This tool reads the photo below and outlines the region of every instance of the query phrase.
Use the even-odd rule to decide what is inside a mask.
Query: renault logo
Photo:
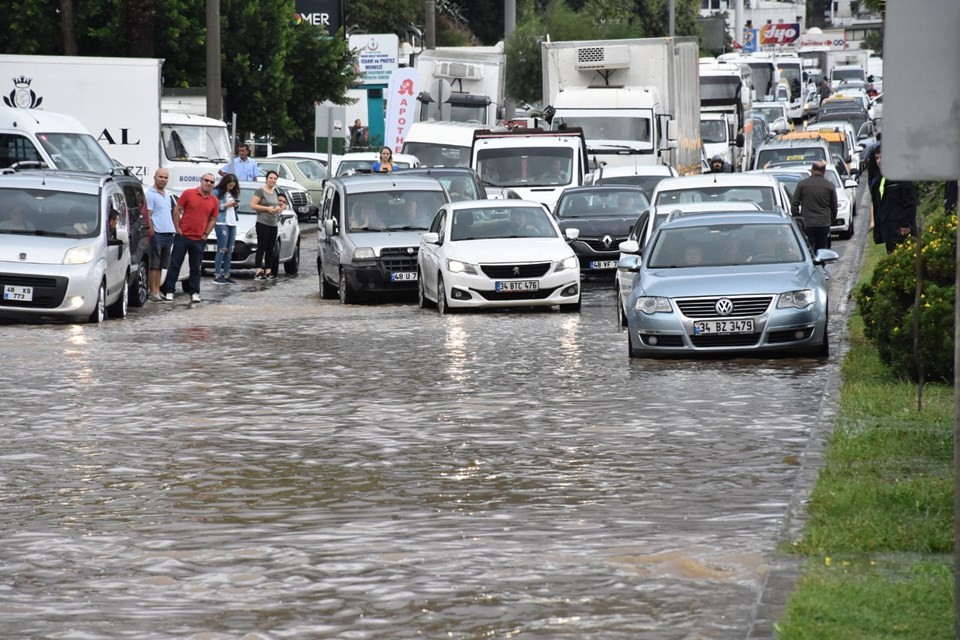
[[[601,241],[605,248],[609,248],[613,242],[613,238],[609,235],[606,235],[602,237]]]
[[[715,309],[718,315],[722,316],[726,316],[730,315],[733,311],[734,306],[732,301],[727,298],[722,298],[717,301],[715,305]]]
[[[519,276],[520,274],[520,267],[518,266],[514,266],[512,269],[513,276],[514,275]]]

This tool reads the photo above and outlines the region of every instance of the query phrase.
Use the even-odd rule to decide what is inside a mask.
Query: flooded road
[[[236,287],[216,287],[205,277],[202,304],[155,304],[103,325],[1,325],[4,411],[0,424],[0,638],[340,638],[347,639],[468,638],[726,639],[746,637],[824,395],[839,360],[836,344],[830,360],[631,361],[617,321],[612,285],[588,284],[582,314],[520,311],[439,316],[410,302],[345,307],[317,296],[314,232],[304,229],[303,273],[272,283],[254,282],[247,273]],[[844,324],[849,255],[834,267],[832,334]]]

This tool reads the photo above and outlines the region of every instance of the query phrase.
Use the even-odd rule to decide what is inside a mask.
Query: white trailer
[[[700,110],[698,75],[698,45],[695,37],[590,41],[542,42],[543,97],[554,131],[573,126],[583,130],[591,159],[598,164],[620,165],[651,164],[669,164],[682,174],[699,173],[701,167]]]
[[[700,60],[700,80],[701,137],[721,122],[726,124],[728,131],[724,142],[716,132],[709,136],[714,141],[712,145],[704,141],[704,149],[708,159],[719,154],[733,170],[748,170],[747,159],[752,156],[751,145],[746,129],[752,106],[752,70],[746,65],[730,62],[719,62],[711,57]],[[710,116],[722,116],[717,119]]]
[[[505,55],[502,41],[496,45],[488,47],[443,47],[431,50],[424,50],[418,55],[415,63],[420,79],[417,121],[441,121],[464,122],[486,127],[495,126],[500,121],[504,97],[505,67]]]
[[[21,108],[50,110],[71,115],[87,127],[111,158],[128,167],[145,183],[151,183],[156,169],[162,166],[170,170],[170,189],[178,190],[198,185],[202,174],[217,171],[232,155],[225,122],[200,116],[166,113],[161,110],[162,59],[55,56],[0,55],[0,78],[13,78],[12,91],[0,85],[0,92],[7,98],[20,96]]]

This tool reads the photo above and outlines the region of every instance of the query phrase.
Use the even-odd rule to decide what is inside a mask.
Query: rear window
[[[757,155],[757,168],[765,168],[772,164],[788,163],[792,162],[813,164],[812,163],[818,160],[827,161],[826,153],[822,147],[818,146],[810,147],[792,147],[760,149]]]
[[[673,204],[723,202],[737,202],[754,203],[760,206],[762,210],[773,211],[776,206],[776,199],[774,189],[768,186],[746,186],[710,187],[706,186],[699,188],[689,188],[666,191],[662,191],[657,195],[655,205],[659,207]]]

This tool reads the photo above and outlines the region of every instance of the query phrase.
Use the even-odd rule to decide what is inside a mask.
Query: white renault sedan
[[[581,304],[579,261],[569,243],[579,237],[579,230],[571,228],[562,233],[543,205],[537,202],[521,200],[478,200],[445,204],[437,213],[428,232],[422,236],[418,256],[418,303],[421,308],[435,304],[441,314],[465,308],[559,306],[561,310],[579,311]]]

